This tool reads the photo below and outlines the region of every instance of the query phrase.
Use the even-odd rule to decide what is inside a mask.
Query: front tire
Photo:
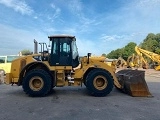
[[[113,87],[113,81],[114,81],[112,76],[108,71],[101,69],[95,69],[90,72],[89,73],[86,79],[86,86],[89,91],[91,95],[98,97],[102,97],[107,95],[112,91]]]
[[[50,80],[52,80],[49,74],[50,73],[48,73],[45,71],[41,69],[36,69],[29,71],[25,76],[22,83],[22,86],[25,93],[31,96],[44,96],[48,94],[51,89],[52,85],[51,86],[52,81]]]

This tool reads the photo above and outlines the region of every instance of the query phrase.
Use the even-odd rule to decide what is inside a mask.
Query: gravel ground
[[[51,94],[45,97],[30,97],[26,95],[23,91],[21,86],[19,87],[15,85],[11,86],[10,85],[0,84],[0,120],[40,120],[160,120],[160,71],[146,70],[146,80],[150,91],[154,97],[132,97],[122,93],[118,91],[114,88],[112,92],[108,96],[104,97],[94,97],[89,95],[85,87],[67,87],[55,88]]]

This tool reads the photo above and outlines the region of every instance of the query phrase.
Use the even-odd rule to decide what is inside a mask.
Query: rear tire
[[[44,96],[48,94],[51,89],[52,85],[51,83],[52,83],[51,79],[52,80],[49,74],[49,72],[48,74],[45,70],[39,69],[35,69],[30,71],[25,75],[25,76],[22,83],[22,86],[25,93],[31,96]]]
[[[89,91],[91,95],[98,97],[102,97],[107,95],[112,91],[113,87],[113,81],[114,81],[112,76],[108,71],[101,69],[95,69],[90,72],[89,73],[86,79],[86,86]]]

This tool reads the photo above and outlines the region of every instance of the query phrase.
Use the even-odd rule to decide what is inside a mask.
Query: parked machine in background
[[[143,55],[144,55],[149,58],[154,62],[157,62],[159,64],[154,65],[154,69],[156,70],[160,70],[160,55],[146,50],[139,48],[141,47],[136,46],[135,49],[135,50],[137,53],[138,54],[142,56]],[[146,62],[146,64],[148,63],[144,60],[142,58],[142,62],[143,60],[145,64]],[[149,66],[150,65],[148,65],[148,66]]]
[[[139,52],[135,50],[137,54],[132,54],[132,55],[128,57],[127,62],[127,67],[129,68],[138,69],[139,68],[148,69],[149,67],[147,60],[146,61],[140,52],[139,54]]]
[[[120,57],[116,60],[116,64],[117,68],[127,68],[127,62],[121,57]]]
[[[135,50],[136,54],[137,52],[138,59],[138,63],[140,68],[147,69],[149,68],[149,65],[147,61],[143,56],[141,52],[140,53],[139,48],[138,50],[136,45]]]
[[[144,71],[134,70],[123,70],[115,73],[115,69],[105,63],[105,57],[91,57],[91,53],[88,53],[87,56],[79,57],[78,50],[76,44],[76,40],[75,36],[63,35],[55,35],[48,37],[51,43],[51,48],[48,52],[42,49],[41,53],[41,60],[37,61],[30,56],[25,56],[20,58],[13,61],[12,62],[11,72],[6,74],[6,84],[13,84],[22,85],[23,89],[25,93],[31,96],[44,96],[50,92],[54,87],[73,86],[82,86],[83,83],[91,94],[91,95],[100,97],[108,95],[112,90],[115,84],[115,87],[133,96],[149,96],[151,95],[148,89],[148,87],[144,78]]]
[[[134,54],[133,54],[127,58],[127,67],[130,68],[138,68],[139,66],[139,57]]]
[[[10,73],[11,66],[11,62],[21,56],[15,55],[8,55],[6,56],[0,56],[0,72],[1,72],[5,73],[3,74]]]

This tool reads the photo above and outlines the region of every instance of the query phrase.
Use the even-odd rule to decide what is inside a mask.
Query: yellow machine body
[[[139,78],[136,73],[142,72],[137,70],[135,75],[135,71],[130,71],[128,75],[128,71],[115,73],[116,70],[114,65],[110,66],[105,63],[105,57],[91,57],[89,52],[87,56],[82,57],[78,60],[78,54],[71,56],[72,50],[73,47],[73,53],[76,53],[75,42],[75,36],[51,36],[49,37],[52,42],[52,51],[49,55],[48,52],[45,56],[43,51],[41,55],[37,54],[22,57],[13,61],[11,67],[11,72],[6,74],[6,84],[13,84],[22,85],[23,89],[25,93],[31,96],[43,96],[47,94],[51,89],[55,87],[70,86],[81,86],[84,82],[84,84],[91,94],[98,97],[101,96],[105,96],[111,92],[114,85],[119,89],[128,93],[128,89],[132,93],[138,90],[138,94],[132,94],[132,96],[149,96],[150,94],[145,81],[144,76],[137,81],[137,77]],[[146,87],[143,87],[144,91],[140,88],[132,87],[139,84],[139,81],[141,84],[145,84]],[[73,62],[69,61],[69,56],[75,58]],[[145,95],[141,92],[147,91]],[[130,80],[131,75],[133,79]],[[63,59],[57,59],[58,57]],[[138,84],[135,84],[135,80],[136,82]],[[68,52],[64,52],[64,50]],[[60,65],[65,64],[67,65]],[[58,61],[53,61],[56,60]]]
[[[10,65],[10,70],[6,75],[6,82],[5,80],[6,84],[17,83],[18,83],[18,81],[20,74],[21,70],[28,64],[32,62],[39,61],[41,61],[40,56],[41,58],[41,54],[37,54],[33,55],[23,56],[17,59],[13,60],[11,64]],[[40,60],[35,60],[38,59]]]
[[[73,70],[71,66],[50,66],[48,62],[37,61],[37,60],[32,57],[36,55],[29,55],[29,56],[22,57],[13,61],[12,63],[11,72],[7,74],[6,83],[7,84],[15,83],[18,84],[19,76],[22,70],[27,64],[32,63],[36,64],[41,63],[42,63],[51,71],[57,72],[58,74],[57,78],[58,77],[60,76],[60,78],[56,81],[57,85],[55,86],[67,86],[72,84],[68,84],[68,82],[61,78],[64,78],[64,75],[65,71]],[[76,82],[73,82],[75,83],[71,85],[74,86],[78,86],[82,84],[83,82],[83,77],[87,70],[91,70],[95,68],[101,68],[105,69],[111,73],[114,79],[114,84],[119,88],[121,87],[119,83],[118,82],[117,78],[115,76],[115,69],[114,69],[105,63],[104,62],[105,58],[103,57],[90,57],[90,60],[88,65],[87,62],[87,57],[83,57],[82,59],[81,57],[81,65],[80,63],[79,68],[73,68],[75,69],[74,74],[74,76],[73,76]],[[39,55],[37,55],[37,56],[41,56]],[[36,66],[39,67],[41,66]],[[83,65],[83,69],[82,67]]]

